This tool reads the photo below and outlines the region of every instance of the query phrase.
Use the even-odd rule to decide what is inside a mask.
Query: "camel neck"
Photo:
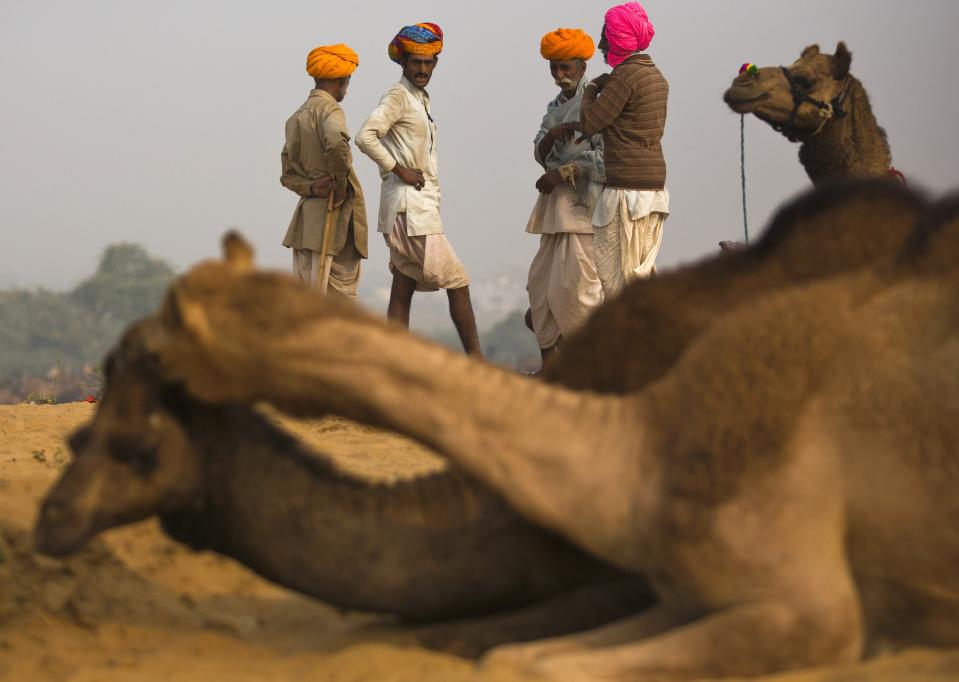
[[[845,102],[846,114],[827,123],[820,134],[804,139],[799,154],[802,164],[813,183],[817,184],[839,177],[886,177],[891,163],[891,158],[885,132],[879,125],[873,113],[865,90],[858,80],[850,76],[849,93]]]
[[[528,601],[555,590],[558,583],[577,584],[595,572],[595,563],[548,534],[526,523],[489,491],[461,473],[447,470],[399,483],[374,483],[342,472],[331,459],[310,451],[263,417],[243,408],[205,408],[192,411],[191,433],[211,435],[201,443],[208,465],[205,498],[194,508],[164,517],[164,527],[177,539],[198,548],[204,546],[238,560],[270,580],[345,608],[395,613],[417,619],[463,615]],[[498,578],[503,562],[516,563],[523,556],[530,568]],[[488,583],[479,585],[461,576],[488,574]]]

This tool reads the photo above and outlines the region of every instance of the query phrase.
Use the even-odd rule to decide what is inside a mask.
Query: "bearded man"
[[[293,268],[297,278],[313,288],[318,284],[324,255],[333,254],[329,278],[329,292],[355,301],[359,281],[361,259],[367,257],[367,220],[362,188],[353,168],[349,134],[340,102],[345,98],[352,74],[358,65],[357,54],[344,44],[317,47],[307,55],[306,72],[314,78],[315,86],[305,103],[287,120],[285,128],[286,140],[281,156],[282,169],[281,184],[301,196],[283,241],[284,246],[293,249]],[[334,195],[335,227],[330,244],[323,244],[330,192]]]
[[[666,187],[666,165],[661,144],[667,113],[668,83],[648,55],[643,53],[654,36],[653,26],[639,2],[629,2],[607,10],[599,48],[613,71],[593,80],[585,89],[581,109],[581,132],[585,135],[603,134],[606,183],[593,215],[595,232],[594,251],[598,273],[607,299],[619,293],[633,279],[651,276],[654,271],[656,258],[661,245],[664,224],[669,212],[669,196]]]
[[[527,233],[541,235],[539,249],[530,266],[527,288],[530,304],[530,322],[545,362],[558,345],[584,322],[592,310],[603,302],[603,291],[594,263],[592,215],[595,200],[601,192],[605,176],[603,162],[602,139],[600,135],[574,141],[574,130],[579,128],[581,100],[586,84],[586,62],[593,56],[595,49],[592,39],[580,29],[561,28],[544,35],[541,41],[541,56],[549,61],[550,74],[561,92],[546,106],[546,113],[534,141],[534,158],[546,172],[535,182],[540,194],[527,224]]]
[[[440,189],[437,170],[436,127],[431,113],[429,96],[425,88],[430,81],[443,47],[443,32],[435,23],[422,23],[402,28],[387,48],[390,59],[402,67],[402,78],[382,98],[357,135],[357,147],[379,165],[382,182],[378,224],[390,250],[390,269],[393,275],[388,312],[388,318],[408,327],[413,291],[447,290],[450,313],[465,352],[480,356],[480,345],[469,293],[467,273],[444,235],[440,214]]]

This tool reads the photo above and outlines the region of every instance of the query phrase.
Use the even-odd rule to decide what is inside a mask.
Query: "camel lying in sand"
[[[893,265],[867,267],[773,290],[714,318],[660,377],[640,390],[620,386],[625,395],[601,395],[533,382],[455,355],[299,288],[287,278],[251,272],[249,252],[235,239],[228,263],[200,265],[177,282],[143,340],[166,383],[177,377],[192,394],[213,402],[269,402],[299,415],[333,412],[413,435],[498,492],[518,512],[606,562],[649,577],[661,601],[653,610],[593,633],[497,650],[493,657],[509,658],[564,681],[756,673],[857,658],[867,638],[879,634],[932,643],[959,642],[956,606],[959,539],[954,530],[954,423],[956,347],[951,303],[956,291],[948,270],[957,250],[959,208],[952,204],[919,231],[906,255]],[[71,486],[69,470],[44,509],[38,530],[41,538],[71,524],[70,511],[94,514],[104,480]],[[626,334],[634,350],[647,340],[632,334],[625,308],[603,341]],[[154,499],[127,513],[128,517],[156,512],[164,505]],[[755,258],[786,240],[781,234],[754,246]],[[122,442],[113,448],[112,458],[123,461],[134,448]],[[677,287],[672,309],[696,286]],[[778,261],[781,279],[789,280],[790,261]],[[640,297],[644,288],[633,287],[620,300]],[[626,357],[612,346],[606,362]],[[551,428],[533,430],[546,414]]]
[[[497,631],[502,639],[521,639],[591,626],[651,604],[647,585],[639,576],[628,582],[609,567],[524,520],[481,484],[453,469],[397,488],[371,485],[342,474],[320,454],[310,454],[249,409],[234,406],[227,410],[199,402],[163,380],[143,349],[153,321],[147,320],[129,332],[107,362],[107,390],[93,423],[71,438],[74,451],[81,454],[45,507],[38,544],[52,553],[67,553],[104,528],[159,512],[173,537],[194,547],[209,547],[240,560],[272,580],[343,607],[389,612],[420,622],[512,610],[542,599],[572,595],[544,611],[472,629],[458,650],[476,653],[496,640],[482,633]],[[603,309],[544,374],[548,381],[610,394],[632,392],[662,375],[712,319],[758,296],[783,287],[863,267],[900,248],[922,206],[917,196],[879,184],[825,189],[782,210],[755,251],[733,257],[717,258],[637,284],[632,294]],[[159,454],[134,446],[144,432],[168,446]],[[351,517],[357,505],[380,510],[352,523],[331,524],[330,519]],[[103,489],[111,494],[95,498],[80,493],[104,478],[104,467],[109,471]],[[136,463],[146,454],[160,462],[144,482],[144,467]],[[352,497],[327,494],[340,478],[349,483]],[[631,338],[647,338],[645,357],[637,363]],[[583,602],[585,593],[594,604],[580,617],[571,604]],[[119,455],[126,467],[115,464],[117,443],[134,448]],[[366,567],[337,578],[343,566],[358,564]],[[676,292],[683,292],[682,316],[672,303]],[[628,334],[609,335],[608,327],[620,328],[628,320]],[[600,592],[577,588],[597,584],[609,587]],[[225,465],[237,461],[257,462],[246,468]],[[270,502],[280,499],[286,503],[277,514]],[[253,510],[258,516],[255,526],[245,519]],[[359,561],[375,552],[377,562]],[[132,491],[124,498],[111,492]]]
[[[800,142],[799,159],[814,184],[838,178],[886,177],[891,173],[891,156],[886,133],[877,123],[865,89],[860,81],[850,73],[852,55],[841,41],[833,55],[821,53],[817,44],[804,49],[800,58],[789,67],[773,66],[761,68],[756,73],[744,72],[737,77],[724,95],[725,102],[736,113],[753,114],[794,142]]]
[[[390,484],[369,481],[339,470],[332,458],[311,451],[258,412],[239,405],[208,405],[158,377],[158,367],[143,350],[143,336],[151,333],[149,321],[133,327],[107,361],[107,387],[94,421],[71,435],[70,446],[77,455],[57,494],[72,504],[60,504],[55,496],[46,503],[37,542],[39,548],[60,555],[70,553],[100,529],[159,513],[166,533],[192,548],[213,550],[240,560],[268,579],[344,608],[392,613],[414,622],[466,616],[517,607],[603,577],[614,579],[616,573],[555,536],[522,520],[483,486],[457,472],[440,472]],[[93,506],[91,496],[102,489]]]

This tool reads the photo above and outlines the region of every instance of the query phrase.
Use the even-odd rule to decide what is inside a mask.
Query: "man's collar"
[[[403,75],[401,79],[400,83],[414,94],[422,97],[429,100],[429,94],[425,89],[417,87]]]
[[[641,62],[647,64],[651,64],[653,63],[651,58],[648,54],[638,51],[629,55],[624,61]]]
[[[315,88],[311,90],[309,97],[325,97],[331,100],[336,101],[334,97],[330,93],[323,89],[319,88]]]

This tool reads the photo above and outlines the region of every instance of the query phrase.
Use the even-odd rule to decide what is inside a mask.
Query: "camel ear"
[[[224,258],[228,266],[237,273],[247,272],[253,270],[254,251],[251,245],[236,231],[231,230],[223,237],[222,246]]]
[[[816,43],[807,47],[803,50],[801,54],[801,58],[811,57],[820,54],[820,48]]]
[[[194,335],[199,341],[204,342],[212,337],[212,331],[209,320],[201,304],[191,299],[189,295],[181,291],[174,285],[169,292],[166,306],[176,326]]]
[[[833,77],[837,80],[843,80],[848,76],[850,69],[852,57],[851,53],[847,48],[844,42],[839,41],[832,62]]]

